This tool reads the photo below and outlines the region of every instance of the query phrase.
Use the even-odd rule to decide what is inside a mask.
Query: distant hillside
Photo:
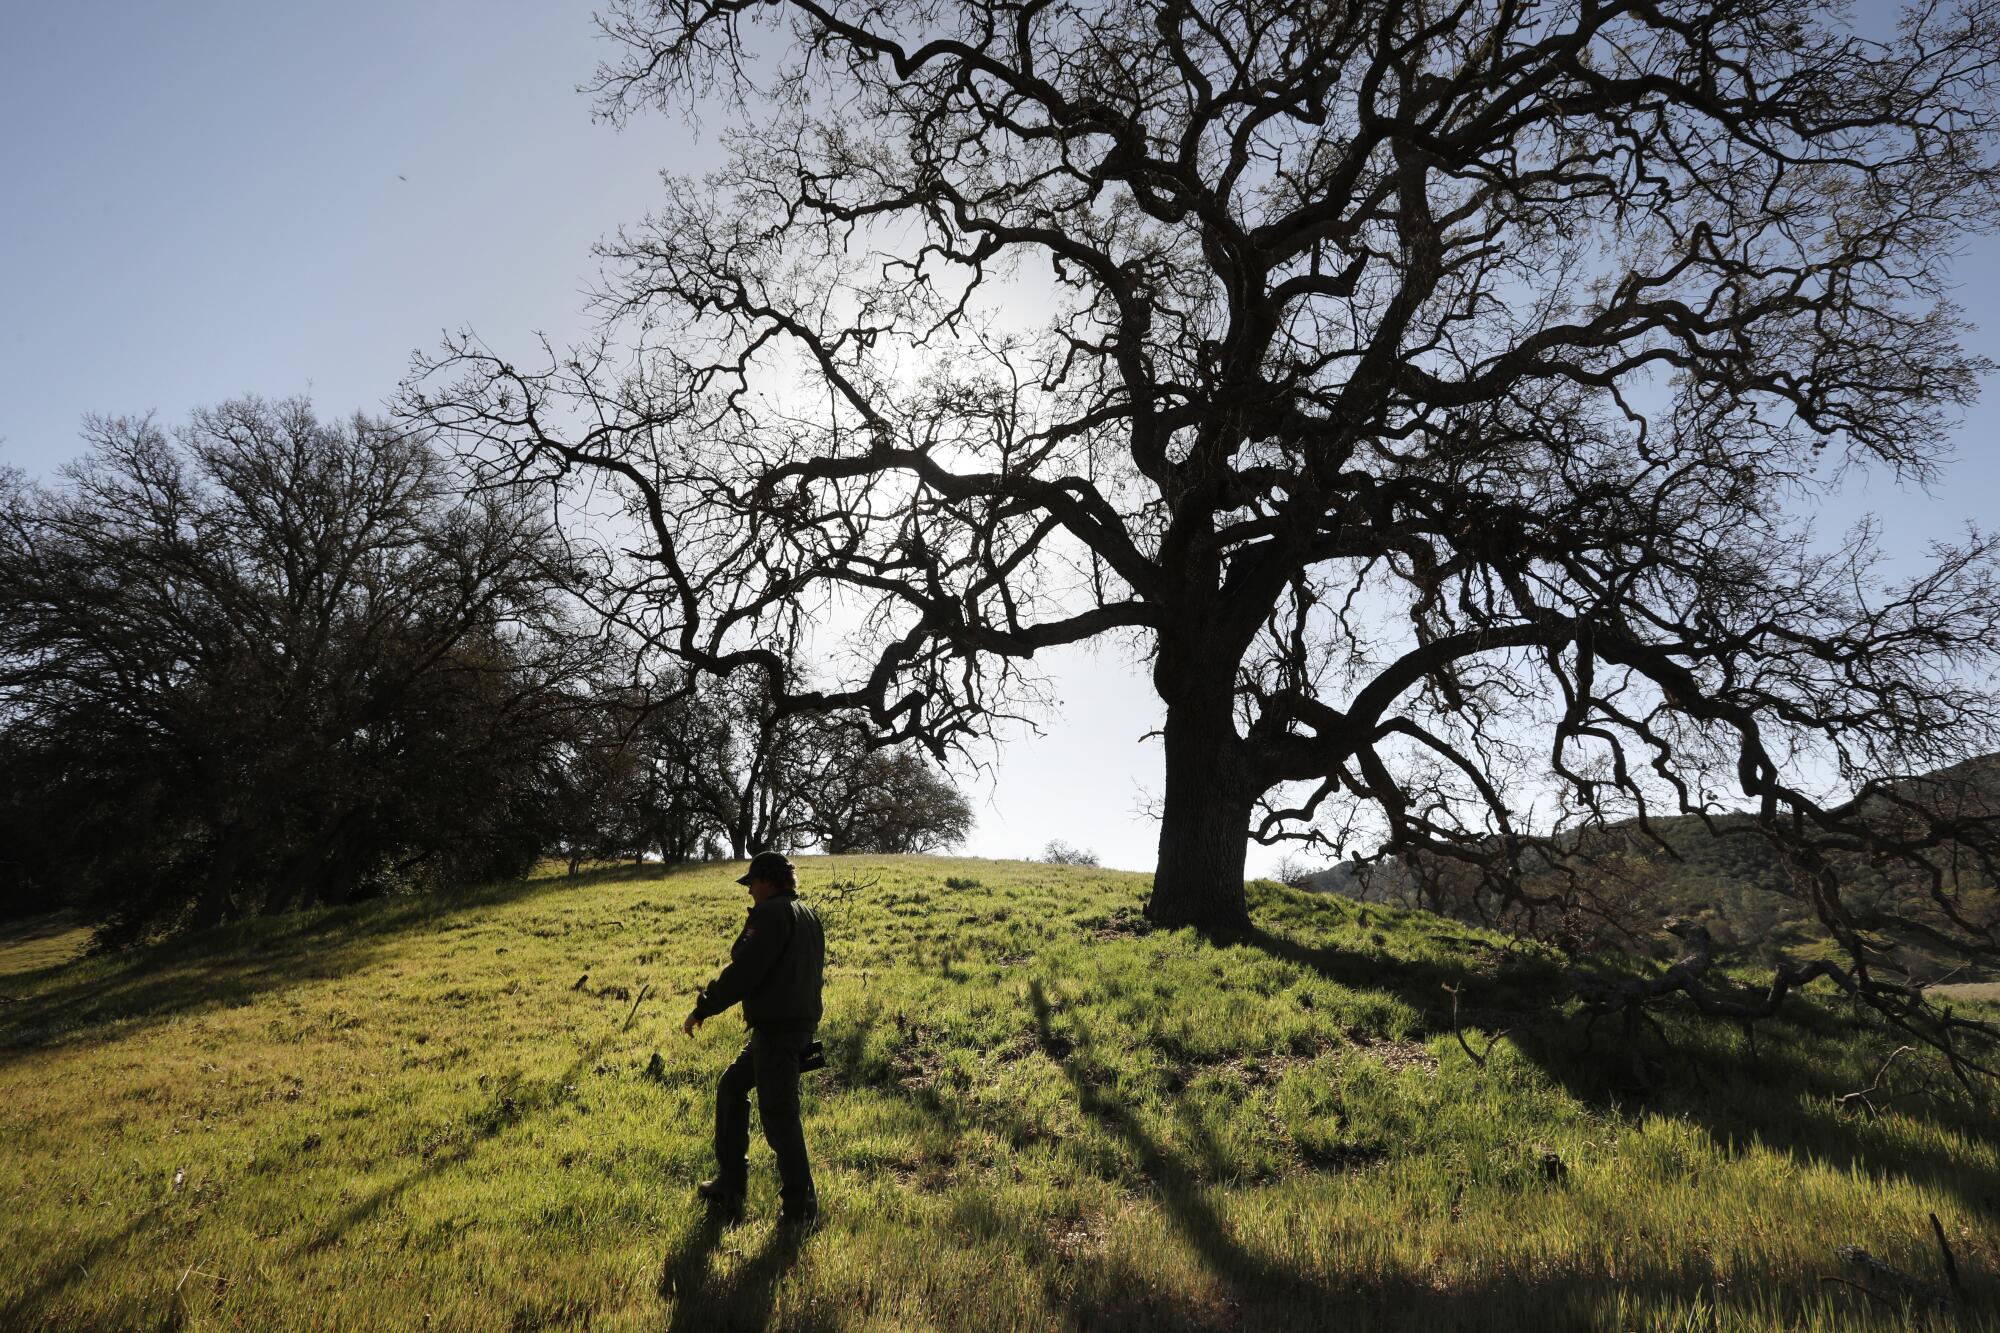
[[[1690,815],[1652,819],[1653,840],[1631,820],[1597,831],[1577,845],[1587,856],[1570,863],[1601,899],[1622,904],[1619,927],[1643,935],[1673,916],[1691,918],[1706,924],[1719,946],[1765,961],[1815,955],[1826,948],[1825,936],[1775,848],[1757,833],[1749,815],[1729,815],[1709,823]],[[1454,877],[1450,868],[1387,860],[1377,863],[1341,862],[1306,878],[1305,887],[1362,901],[1428,909],[1465,920],[1481,920],[1475,905],[1457,892],[1463,877]],[[1934,810],[1960,815],[2000,816],[2000,755],[1990,755],[1900,785],[1896,794]],[[1845,898],[1860,912],[1889,906],[1921,915],[1928,910],[1921,886],[1908,865],[1875,866],[1849,856],[1840,860]],[[1950,976],[1959,981],[1984,981],[1994,976],[1912,944],[1897,949],[1893,960],[1920,983]],[[1618,928],[1580,914],[1568,926],[1598,941],[1629,947],[1629,939]],[[1909,816],[1882,799],[1871,817],[1886,829]],[[1981,882],[1988,900],[1995,892],[1988,875]],[[1556,889],[1553,877],[1539,881],[1539,888]],[[1965,875],[1982,874],[1967,860]]]
[[[1906,1329],[1917,1316],[1900,1287],[1842,1255],[1854,1245],[1941,1291],[1935,1212],[1963,1279],[1960,1327],[2000,1324],[2000,1147],[1989,1112],[1895,1039],[1810,995],[1756,1035],[1667,1012],[1661,1032],[1586,1024],[1551,964],[1455,922],[1255,883],[1250,897],[1261,932],[1234,944],[1145,926],[1146,876],[1045,865],[913,858],[802,858],[803,887],[826,907],[832,963],[823,1031],[832,1067],[806,1080],[805,1117],[828,1221],[805,1238],[779,1233],[768,1150],[754,1143],[749,1221],[728,1230],[703,1220],[691,1188],[708,1171],[713,1081],[743,1039],[733,1015],[680,1036],[692,989],[722,959],[745,904],[735,866],[635,869],[259,920],[126,955],[53,962],[47,936],[0,947],[0,1329],[402,1329],[1168,1330]]]

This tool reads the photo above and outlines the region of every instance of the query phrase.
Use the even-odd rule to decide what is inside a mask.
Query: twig
[[[1891,1284],[1900,1291],[1904,1298],[1942,1309],[1952,1308],[1956,1302],[1953,1294],[1890,1264],[1855,1244],[1840,1247],[1839,1254],[1849,1265]]]
[[[1948,1243],[1944,1230],[1936,1213],[1932,1212],[1929,1216],[1941,1253],[1945,1272],[1954,1297],[1963,1300],[1963,1289],[1953,1253]]]
[[[586,972],[574,983],[571,989],[574,991],[580,991],[588,980],[588,973]]]
[[[1492,1050],[1500,1038],[1505,1035],[1505,1030],[1495,1033],[1490,1037],[1485,1055],[1475,1052],[1466,1039],[1459,1024],[1459,986],[1455,984],[1446,984],[1442,988],[1452,995],[1452,1020],[1454,1035],[1462,1049],[1474,1062],[1477,1068],[1483,1069]]]
[[[1833,1101],[1837,1109],[1844,1109],[1850,1101],[1858,1100],[1872,1120],[1878,1113],[1869,1096],[1880,1088],[1883,1079],[1896,1059],[1915,1048],[1909,1045],[1903,1045],[1895,1049],[1883,1063],[1869,1086],[1837,1097]]]
[[[652,989],[650,983],[644,983],[634,1001],[632,1009],[620,1031],[628,1030],[636,1016],[639,1006],[650,993]]]
[[[1860,1283],[1835,1275],[1823,1275],[1818,1279],[1823,1283],[1836,1283],[1853,1289],[1892,1308],[1897,1307],[1895,1302]]]

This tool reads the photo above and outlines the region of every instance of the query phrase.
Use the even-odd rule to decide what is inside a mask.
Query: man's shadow
[[[737,1228],[737,1219],[712,1209],[699,1218],[664,1260],[659,1286],[660,1298],[672,1303],[669,1333],[687,1330],[762,1328],[767,1324],[777,1286],[796,1263],[810,1233],[808,1228],[773,1226],[759,1247],[725,1276],[714,1272],[713,1260],[725,1237]]]

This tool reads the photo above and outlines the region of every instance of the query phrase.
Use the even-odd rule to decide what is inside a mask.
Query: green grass
[[[16,974],[39,972],[67,962],[81,954],[90,942],[92,933],[89,927],[66,916],[57,914],[0,925],[0,986],[6,986]]]
[[[1666,1037],[1586,1024],[1550,999],[1552,970],[1456,923],[1253,885],[1259,938],[1220,946],[1188,932],[1146,933],[1138,915],[1143,875],[926,857],[802,861],[808,894],[840,875],[880,879],[830,918],[829,1072],[807,1077],[806,1116],[828,1222],[802,1241],[779,1233],[768,1151],[753,1143],[750,1221],[727,1230],[704,1223],[690,1189],[707,1172],[712,1083],[741,1036],[732,1016],[680,1037],[688,996],[722,956],[745,902],[728,866],[665,874],[628,870],[248,924],[122,956],[64,961],[47,932],[0,952],[0,1328],[1373,1329],[1910,1327],[1918,1314],[1860,1290],[1836,1251],[1851,1243],[1928,1279],[1940,1271],[1928,1215],[1940,1217],[1967,1287],[1963,1327],[2000,1327],[2000,1152],[1991,1115],[1949,1090],[1913,1096],[1920,1062],[1894,1064],[1871,1113],[1835,1095],[1869,1085],[1895,1043],[1838,1008],[1805,1006],[1756,1036],[1671,1019]],[[1449,986],[1457,987],[1474,1062],[1453,1031]]]
[[[1985,1003],[2000,1003],[2000,983],[1953,983],[1928,987],[1927,992],[1932,998],[1954,1003],[1973,1001]]]

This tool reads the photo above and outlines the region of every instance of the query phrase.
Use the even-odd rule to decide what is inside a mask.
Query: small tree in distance
[[[1296,888],[1304,888],[1310,885],[1315,869],[1305,858],[1296,854],[1287,854],[1279,859],[1272,871],[1272,877],[1280,883]]]
[[[724,854],[739,860],[764,849],[817,847],[828,853],[927,853],[953,846],[971,833],[973,810],[949,779],[910,748],[870,749],[866,731],[845,717],[775,712],[765,691],[685,675],[656,663],[636,663],[624,674],[644,681],[597,691],[587,727],[546,778],[558,840],[574,874],[584,861],[655,854],[667,865]]]
[[[1368,836],[1463,863],[1503,897],[1552,831],[1663,808],[1706,815],[1732,786],[1786,851],[1856,994],[1921,1027],[1920,1001],[1869,971],[1880,932],[1937,930],[1966,958],[2000,957],[2000,922],[1939,879],[1924,923],[1859,917],[1844,902],[1825,848],[1860,845],[1921,867],[1940,845],[1991,847],[1975,821],[1934,820],[1886,839],[1861,814],[1894,781],[1993,745],[1997,707],[1985,679],[2000,632],[1991,541],[1940,543],[1929,570],[1885,586],[1866,529],[1824,551],[1788,515],[1845,463],[1926,478],[1983,365],[1963,350],[1941,260],[1955,238],[1998,217],[1994,154],[2000,14],[1992,0],[1915,8],[1889,40],[1861,38],[1809,0],[1506,3],[1018,2],[617,0],[600,23],[624,49],[596,84],[607,115],[710,99],[736,108],[727,164],[707,185],[679,180],[657,214],[609,243],[600,340],[528,366],[465,337],[419,367],[410,410],[457,433],[497,478],[620,493],[637,541],[607,548],[602,572],[622,616],[701,671],[762,673],[783,709],[859,709],[881,737],[947,750],[1028,701],[1035,653],[1114,634],[1141,645],[1164,709],[1165,796],[1149,917],[1164,926],[1246,927],[1245,841]],[[777,648],[835,609],[858,626],[838,681],[794,689]]]
[[[1060,839],[1051,839],[1035,859],[1047,864],[1084,867],[1097,867],[1100,863],[1097,854],[1092,850],[1075,847]]]
[[[830,745],[821,780],[808,794],[813,834],[820,847],[830,854],[857,852],[912,854],[935,852],[957,844],[970,834],[974,820],[971,805],[946,777],[927,763],[923,755],[910,749],[863,751],[855,727],[841,726],[843,744]]]

